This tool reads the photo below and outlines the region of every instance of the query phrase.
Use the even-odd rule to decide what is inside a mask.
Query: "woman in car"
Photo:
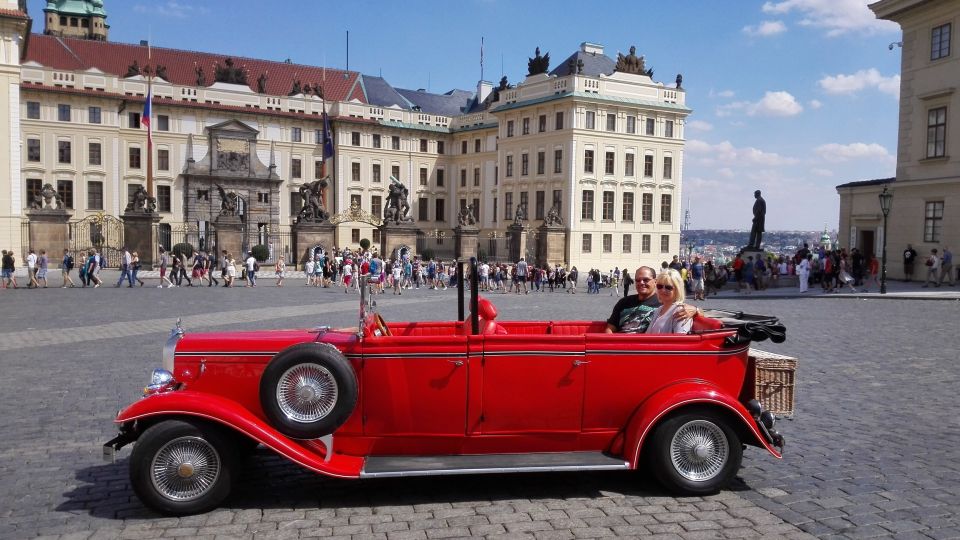
[[[693,322],[692,318],[677,320],[674,315],[678,309],[682,309],[685,296],[683,280],[678,272],[672,269],[667,269],[658,274],[656,280],[656,293],[661,305],[655,309],[646,333],[673,333],[686,334],[690,332]]]

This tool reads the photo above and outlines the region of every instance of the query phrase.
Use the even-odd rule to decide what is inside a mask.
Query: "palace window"
[[[300,212],[302,210],[303,200],[299,193],[300,192],[290,192],[290,206],[291,210],[290,215],[293,216],[297,216]]]
[[[198,189],[196,193],[196,201],[209,201],[209,190],[205,189]],[[300,198],[299,192],[294,194],[299,198]],[[298,211],[299,213],[299,208]]]
[[[270,200],[270,193],[268,192],[259,192],[257,193],[258,197],[258,203],[261,204],[269,204]]]
[[[642,215],[641,220],[648,223],[653,221],[652,215],[653,209],[653,193],[642,193]]]
[[[157,130],[161,132],[165,132],[169,131],[169,115],[157,115]],[[299,132],[300,128],[295,128]],[[296,141],[299,142],[299,137]]]
[[[381,183],[381,164],[372,164],[372,175],[371,179],[373,183]]]
[[[545,174],[545,152],[541,151],[538,151],[537,156],[537,175],[541,175]]]
[[[506,136],[509,137],[513,137],[514,131],[514,121],[510,119],[507,123],[507,132]]]
[[[32,201],[37,200],[37,198],[41,196],[43,181],[40,179],[26,179],[26,189],[27,201]]]
[[[400,150],[400,137],[398,136],[392,136],[391,139],[391,146],[393,150]]]
[[[612,132],[616,131],[616,115],[612,113],[608,113],[606,116],[606,130]]]
[[[437,199],[435,202],[435,221],[441,221],[439,222],[445,221],[445,199]]]
[[[511,219],[510,213],[513,211],[513,194],[509,192],[504,194],[504,200],[505,201],[504,208],[504,219],[507,220]]]
[[[481,140],[479,139],[475,139],[474,144],[474,152],[478,154],[481,150]]]
[[[171,212],[171,186],[165,185],[157,185],[157,208],[159,212]]]
[[[523,209],[526,218],[527,217],[527,213],[529,206],[529,193],[525,191],[520,193],[520,205]]]
[[[420,152],[426,153],[428,150],[428,140],[426,139],[421,138],[419,141],[420,148]]]
[[[352,181],[361,181],[361,164],[358,162],[352,162],[351,165],[351,177]]]
[[[661,235],[661,253],[669,253],[670,251],[669,235]]]
[[[65,122],[71,122],[71,106],[68,104],[58,104],[58,121]]]
[[[622,208],[622,220],[632,222],[634,219],[634,193],[630,192],[624,192],[622,196],[623,197]]]
[[[590,253],[592,250],[592,235],[588,233],[582,234],[582,252],[586,253]]]
[[[650,155],[646,155],[644,158],[644,176],[649,178],[653,177],[654,171],[653,172],[654,164],[654,156]]]
[[[663,158],[663,179],[668,180],[672,179],[672,157],[667,156]]]
[[[505,177],[513,177],[513,155],[506,155],[506,166]]]
[[[539,220],[543,220],[545,216],[545,191],[539,190],[535,192],[535,219]]]
[[[931,60],[936,60],[950,56],[951,24],[948,23],[932,29],[931,38]]]
[[[444,141],[437,141],[437,153],[440,154],[444,154],[445,152],[445,145]]]
[[[605,152],[605,174],[610,175],[614,175],[615,161],[615,152]]]
[[[291,130],[291,142],[302,142],[302,128],[298,127],[292,127]],[[159,116],[158,118],[158,125],[159,123]]]
[[[538,132],[541,133],[545,132],[546,130],[547,119],[546,115],[540,115],[538,118]]]
[[[615,193],[612,191],[604,191],[602,195],[602,219],[605,221],[612,221],[614,218],[614,209]]]
[[[423,196],[418,199],[418,221],[424,222],[429,220],[429,200]]]
[[[636,116],[626,116],[626,132],[632,134],[636,133]]]
[[[319,179],[323,177],[323,160],[316,160],[314,163],[314,178]]]
[[[480,169],[479,167],[475,167],[473,173],[473,186],[475,187],[479,187],[480,185]]]
[[[400,173],[400,166],[398,165],[392,165],[391,170],[391,175],[399,181],[401,180]]]
[[[68,164],[72,163],[72,146],[71,141],[66,141],[62,140],[58,142],[58,162],[62,164]]]
[[[626,254],[632,252],[632,234],[624,234],[622,240],[622,252]]]
[[[672,220],[672,196],[669,194],[661,194],[661,208],[660,212],[661,218],[661,223],[670,223]]]
[[[612,252],[612,234],[606,233],[602,235],[602,248],[604,253],[608,253]]]
[[[141,113],[137,112],[128,112],[128,127],[132,129],[140,129],[141,125]]]
[[[945,155],[946,114],[946,107],[928,110],[927,152],[927,158],[944,157]]]
[[[585,150],[584,155],[584,173],[594,173],[594,165],[593,161],[594,157],[594,150]]]
[[[103,210],[104,207],[103,202],[103,182],[97,181],[87,181],[87,208],[90,210]]]
[[[925,202],[924,238],[924,242],[935,243],[941,241],[942,224],[943,220],[944,202],[942,201]]]
[[[466,187],[467,177],[467,172],[465,168],[460,169],[460,187]]]
[[[522,121],[522,135],[528,135],[530,132],[530,119],[528,118],[523,118]]]
[[[529,156],[526,152],[521,155],[521,176],[527,176],[529,173]]]
[[[462,140],[464,141],[461,141],[461,154],[467,154],[468,150],[468,144],[466,140]]]
[[[354,146],[360,146],[360,132],[351,132],[351,145]]]
[[[655,133],[655,118],[647,118],[645,124],[645,134],[652,137]]]
[[[673,133],[674,123],[672,120],[668,120],[666,121],[665,122],[665,128],[664,137],[671,138],[673,137]]]
[[[27,119],[40,119],[40,103],[33,101],[27,101]]]
[[[102,113],[100,107],[90,106],[88,109],[88,123],[93,124],[102,124]]]
[[[169,163],[169,149],[158,149],[157,155],[158,159],[158,170],[163,171],[169,171],[170,168]]]
[[[584,190],[582,194],[581,219],[584,220],[594,220],[594,192],[591,190]]]
[[[73,181],[69,180],[57,180],[57,191],[62,201],[65,208],[70,209],[74,209],[73,190]]]
[[[585,129],[595,129],[595,112],[591,111],[587,111],[585,117]]]
[[[624,175],[630,177],[634,176],[635,172],[635,155],[631,153],[625,154],[625,164]]]
[[[445,170],[439,167],[436,171],[436,184],[438,188],[440,187],[444,187],[444,183],[445,179],[444,172]]]
[[[562,130],[564,122],[564,114],[561,110],[555,113],[555,130]]]
[[[31,138],[27,140],[27,161],[32,162],[41,162],[41,148],[40,139]]]
[[[374,134],[372,137],[372,142],[373,148],[381,148],[381,135],[379,134]]]
[[[291,178],[298,179],[302,177],[302,163],[301,159],[297,158],[292,158],[291,163]]]
[[[651,235],[647,234],[642,235],[642,240],[641,251],[644,253],[651,253]]]
[[[371,214],[374,216],[382,216],[382,197],[379,195],[371,195]]]
[[[554,154],[554,173],[562,173],[562,156],[563,152],[562,149],[555,149]]]

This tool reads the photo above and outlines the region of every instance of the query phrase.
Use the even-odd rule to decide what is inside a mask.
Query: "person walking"
[[[905,282],[909,282],[913,279],[914,271],[914,264],[917,257],[917,252],[913,249],[912,244],[908,244],[907,248],[903,251],[904,280]]]
[[[285,274],[285,262],[282,257],[278,257],[275,264],[276,284],[277,287],[282,287]]]
[[[524,294],[529,294],[527,286],[527,278],[529,269],[524,257],[521,257],[517,264],[517,277],[518,279],[517,294],[521,293],[520,292],[520,284],[522,284]]]
[[[189,287],[193,287],[191,278],[186,269],[187,265],[186,255],[183,252],[178,255],[173,255],[179,259],[179,274],[177,280],[178,286],[182,285],[182,279],[186,279]]]
[[[704,291],[704,287],[705,275],[704,266],[701,260],[700,256],[696,256],[690,270],[692,285],[692,291],[694,295],[694,300],[705,300]]]
[[[941,261],[938,255],[938,251],[935,247],[931,252],[930,256],[924,261],[927,268],[927,273],[925,281],[922,287],[927,288],[931,282],[937,287],[940,287],[939,279],[940,275]]]
[[[41,249],[37,262],[37,268],[36,279],[38,286],[42,281],[42,288],[48,288],[47,275],[49,260],[46,254],[46,251]]]
[[[2,250],[2,270],[3,288],[18,288],[15,276],[15,259],[12,251]]]
[[[69,273],[73,270],[75,264],[74,257],[70,255],[69,250],[65,248],[63,251],[63,257],[61,264],[62,288],[67,288],[68,281],[71,288],[76,287]]]
[[[938,284],[942,284],[945,278],[948,280],[951,287],[955,285],[953,273],[952,253],[948,247],[944,247],[942,254],[941,265],[941,272]]]
[[[233,288],[236,275],[236,263],[231,252],[224,251],[224,261],[223,269],[226,273],[224,276],[224,287]]]
[[[393,290],[394,294],[398,295],[402,295],[403,285],[403,275],[404,271],[402,263],[399,260],[393,263],[391,271],[392,273],[393,286]]]
[[[160,275],[160,280],[158,288],[163,288],[164,281],[168,283],[168,288],[173,288],[174,284],[167,276],[167,271],[171,261],[171,259],[162,245],[159,249],[160,263],[159,271]]]
[[[139,257],[138,252],[134,251],[131,255],[130,271],[131,277],[129,287],[133,287],[133,281],[138,283],[141,288],[144,284],[144,282],[138,276],[139,271],[143,268]]]
[[[256,273],[259,269],[259,265],[252,252],[248,252],[248,256],[245,262],[247,278],[247,283],[246,287],[256,287]]]
[[[124,281],[128,281],[129,283],[128,287],[132,287],[132,280],[130,274],[130,268],[132,261],[132,256],[129,250],[123,246],[122,251],[120,270],[121,270],[120,276],[114,288],[119,288]]]
[[[214,251],[210,253],[206,254],[205,268],[208,281],[208,287],[219,286],[219,281],[215,278],[215,273],[217,266],[218,257],[216,255]]]
[[[36,273],[37,275],[37,261],[38,257],[33,249],[30,249],[26,258],[29,280],[27,288],[39,288]]]

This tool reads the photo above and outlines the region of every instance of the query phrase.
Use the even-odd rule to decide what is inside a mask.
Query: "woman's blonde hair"
[[[679,273],[673,269],[668,269],[663,271],[657,276],[656,281],[657,284],[670,285],[674,287],[674,292],[675,298],[674,303],[682,303],[685,298],[685,293],[684,284]]]

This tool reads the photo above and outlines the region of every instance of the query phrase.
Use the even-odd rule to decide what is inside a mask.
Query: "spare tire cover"
[[[276,355],[267,366],[261,377],[259,394],[262,408],[270,424],[280,432],[292,438],[311,439],[331,434],[348,419],[356,405],[358,394],[357,377],[349,361],[332,345],[320,343],[301,343],[288,348]]]

